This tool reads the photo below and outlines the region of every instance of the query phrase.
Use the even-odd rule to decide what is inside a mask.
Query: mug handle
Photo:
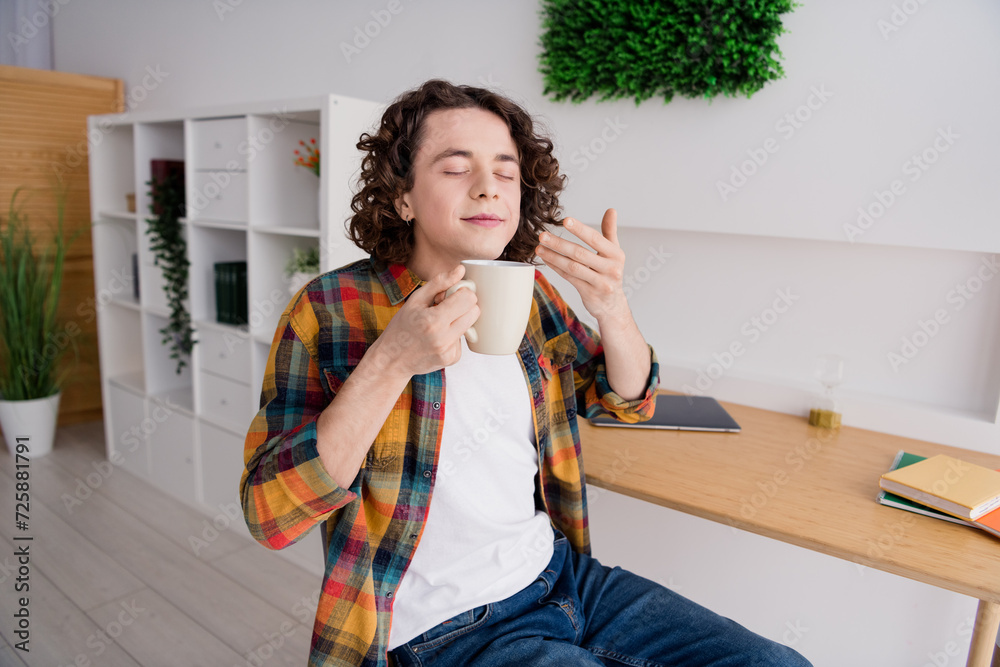
[[[445,298],[450,296],[459,289],[466,287],[475,293],[476,291],[476,286],[472,281],[463,279],[457,282],[446,291]],[[465,333],[468,343],[475,344],[478,342],[478,334],[472,326]]]

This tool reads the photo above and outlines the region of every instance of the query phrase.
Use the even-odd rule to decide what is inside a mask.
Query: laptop
[[[723,432],[741,432],[741,427],[713,397],[664,394],[658,394],[653,417],[645,422],[630,424],[623,423],[609,416],[603,415],[590,418],[589,422],[595,426],[680,430]]]

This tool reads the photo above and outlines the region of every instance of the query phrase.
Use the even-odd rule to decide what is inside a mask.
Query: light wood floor
[[[60,428],[52,454],[30,462],[30,518],[28,531],[15,530],[15,487],[13,457],[0,445],[0,633],[0,666],[58,667],[72,665],[129,666],[284,667],[306,666],[320,578],[233,530],[224,530],[196,554],[189,538],[204,536],[207,516],[173,499],[118,466],[98,465],[106,459],[101,421]],[[18,608],[13,534],[34,536],[30,543],[30,654],[15,650],[13,615]],[[86,497],[79,504],[68,502],[73,496]]]

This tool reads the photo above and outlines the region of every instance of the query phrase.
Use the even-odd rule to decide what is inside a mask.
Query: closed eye
[[[504,174],[494,174],[497,176],[507,181],[511,181],[515,180],[515,177],[510,175]],[[447,175],[463,175],[469,172],[457,172],[445,171],[444,174]]]

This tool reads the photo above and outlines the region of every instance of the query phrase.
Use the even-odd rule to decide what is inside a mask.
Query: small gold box
[[[808,423],[813,426],[830,429],[838,429],[841,425],[841,413],[835,412],[831,410],[812,408],[810,412]]]

